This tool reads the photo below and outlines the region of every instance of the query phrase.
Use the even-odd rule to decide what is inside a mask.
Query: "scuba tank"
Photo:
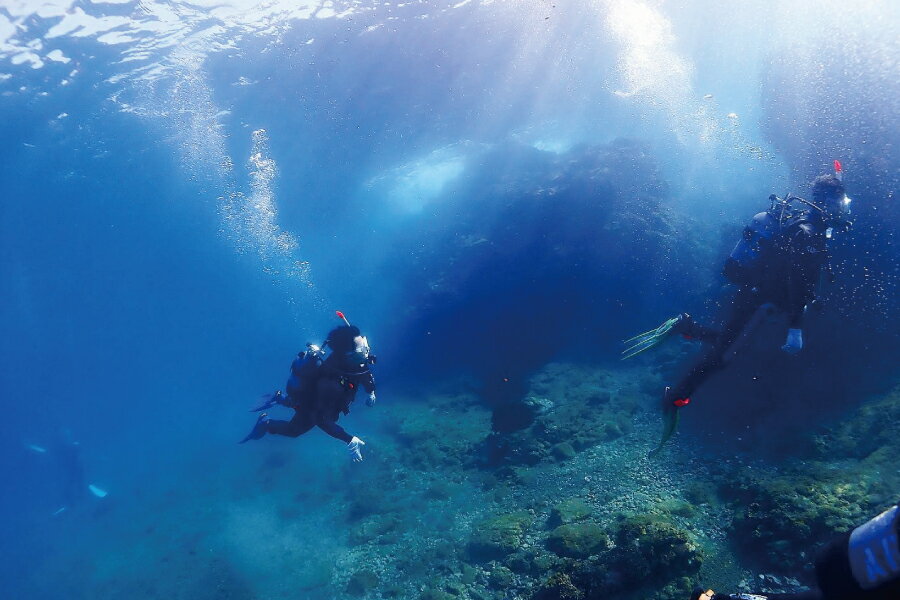
[[[723,274],[729,282],[741,286],[756,286],[761,280],[765,261],[764,256],[772,245],[774,236],[778,231],[778,221],[775,217],[773,211],[769,210],[755,215],[750,224],[745,227],[739,240],[726,260],[723,269]]]
[[[306,351],[300,352],[290,366],[290,375],[285,385],[286,394],[295,404],[299,403],[307,392],[312,389],[324,356],[324,351],[314,344],[308,343]]]
[[[728,281],[736,285],[756,287],[762,282],[764,271],[768,263],[770,253],[774,251],[780,237],[793,231],[800,225],[822,218],[809,208],[819,208],[802,198],[787,193],[783,199],[772,193],[769,197],[770,205],[768,209],[754,216],[750,224],[744,228],[741,239],[736,244],[725,263],[723,273]],[[795,201],[805,206],[795,206]]]

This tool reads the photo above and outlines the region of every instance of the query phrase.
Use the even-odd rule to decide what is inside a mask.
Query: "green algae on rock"
[[[819,472],[816,478],[804,475],[748,478],[731,488],[731,493],[741,500],[742,505],[735,518],[735,531],[743,541],[743,547],[748,556],[771,568],[786,569],[800,569],[807,563],[809,559],[797,548],[808,548],[854,527],[867,519],[871,508],[868,499],[868,484],[863,478],[850,483],[845,477]]]
[[[396,535],[389,536],[391,539],[383,539],[383,537],[396,531],[401,523],[400,519],[393,515],[373,515],[363,520],[350,530],[348,537],[348,541],[353,545],[359,545],[367,543],[374,540],[378,540],[382,543],[391,543],[395,541]]]
[[[688,575],[697,572],[702,564],[703,558],[700,550],[690,534],[665,520],[653,515],[635,515],[627,518],[620,523],[615,534],[616,547],[615,552],[615,561],[621,570],[636,581],[665,583],[673,577]]]
[[[573,583],[569,575],[564,573],[555,573],[549,577],[535,596],[535,600],[583,600],[585,596],[584,592],[577,588]]]
[[[551,448],[553,456],[560,461],[567,460],[575,457],[576,452],[573,446],[567,442],[561,442],[563,443],[556,444]]]
[[[579,498],[573,498],[557,504],[552,508],[548,524],[551,527],[568,524],[586,519],[592,514],[592,508]]]
[[[470,556],[476,561],[488,561],[502,558],[516,551],[521,544],[526,528],[533,518],[528,512],[519,511],[509,514],[493,517],[476,524],[468,546]]]
[[[560,556],[572,558],[586,558],[607,548],[609,539],[600,526],[594,523],[583,522],[571,524],[561,525],[552,531],[547,539],[548,547],[555,553]]]
[[[640,399],[644,394],[640,389],[644,377],[627,377],[607,371],[586,366],[561,363],[548,364],[531,378],[528,392],[522,399],[506,403],[494,410],[492,430],[486,441],[488,464],[493,466],[508,465],[522,465],[531,466],[553,459],[557,461],[571,460],[581,451],[622,437],[633,429],[633,414],[640,409]]]

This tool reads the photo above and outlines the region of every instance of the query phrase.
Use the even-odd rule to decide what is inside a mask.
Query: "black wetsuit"
[[[688,373],[669,392],[672,399],[687,399],[710,375],[724,366],[738,339],[761,309],[768,304],[787,313],[790,328],[800,329],[805,306],[815,297],[815,288],[827,256],[825,246],[824,223],[807,219],[785,227],[783,231],[763,241],[759,265],[752,281],[741,285],[730,302],[729,312],[720,331],[693,323],[683,332],[687,337],[698,339],[706,344],[700,357]],[[754,218],[760,220],[764,212]]]
[[[817,590],[790,594],[762,594],[757,596],[767,600],[895,600],[900,599],[900,547],[897,540],[900,535],[900,506],[895,506],[862,526],[833,540],[818,553],[815,565]],[[715,594],[714,600],[742,600],[748,596],[739,594]],[[873,532],[865,536],[866,531]]]
[[[269,420],[265,429],[269,433],[293,437],[298,437],[316,426],[329,435],[349,444],[353,436],[347,433],[337,422],[341,414],[348,414],[350,405],[353,401],[357,390],[361,387],[368,393],[375,392],[374,378],[365,361],[359,362],[357,353],[333,352],[319,367],[314,381],[308,381],[305,393],[289,396],[296,414],[290,421],[276,420]]]

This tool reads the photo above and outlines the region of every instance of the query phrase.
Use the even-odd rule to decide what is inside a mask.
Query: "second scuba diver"
[[[840,163],[835,160],[835,174],[818,176],[812,184],[812,202],[789,195],[783,199],[770,195],[770,209],[755,216],[725,263],[724,274],[738,288],[730,304],[730,311],[720,331],[702,326],[685,313],[668,320],[657,328],[626,341],[630,346],[623,352],[624,358],[632,357],[658,344],[673,332],[704,342],[704,349],[695,364],[679,382],[664,390],[662,401],[664,428],[660,444],[651,454],[658,452],[676,430],[680,408],[689,405],[691,396],[712,374],[725,366],[762,319],[778,310],[787,314],[789,322],[786,340],[782,350],[792,355],[803,348],[802,319],[806,307],[814,302],[821,271],[827,260],[826,242],[834,232],[847,230],[851,224],[845,218],[849,202],[844,190]]]
[[[316,426],[331,436],[346,443],[352,460],[357,463],[363,461],[361,449],[365,444],[361,439],[346,432],[337,422],[341,414],[347,414],[359,388],[364,389],[367,394],[366,406],[374,406],[376,401],[374,377],[369,366],[375,363],[375,356],[370,353],[367,338],[361,335],[359,328],[350,324],[341,312],[336,313],[346,323],[331,331],[321,348],[308,343],[308,350],[300,353],[291,366],[291,374],[286,385],[286,395],[279,391],[270,396],[269,400],[254,410],[263,411],[277,404],[291,407],[296,412],[290,421],[270,419],[267,413],[262,412],[252,430],[240,443],[253,439],[259,439],[267,433],[297,438]],[[331,354],[323,360],[325,346],[331,347]]]

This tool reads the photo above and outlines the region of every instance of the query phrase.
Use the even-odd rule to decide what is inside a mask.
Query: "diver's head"
[[[812,182],[812,202],[821,210],[826,220],[840,219],[844,216],[848,209],[849,201],[845,193],[845,189],[840,179],[834,175],[820,175]]]
[[[343,353],[350,353],[355,352],[357,347],[356,338],[360,337],[361,333],[358,327],[351,325],[343,325],[333,329],[328,336],[328,344],[334,352]]]

